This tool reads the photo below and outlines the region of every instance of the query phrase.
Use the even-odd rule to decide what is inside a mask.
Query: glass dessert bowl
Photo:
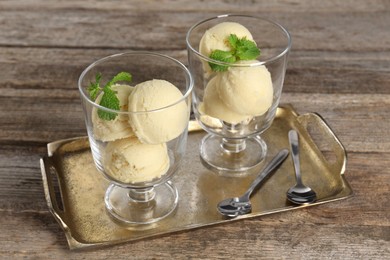
[[[82,73],[78,81],[89,140],[93,157],[96,167],[110,182],[104,198],[106,208],[111,217],[123,224],[149,224],[160,220],[172,213],[178,204],[178,191],[170,180],[177,171],[185,150],[188,131],[188,125],[191,103],[191,92],[193,85],[192,77],[186,67],[178,61],[165,55],[148,52],[128,52],[105,57],[88,66]]]
[[[189,67],[194,79],[193,104],[193,109],[197,120],[208,133],[201,142],[200,155],[203,163],[209,168],[221,174],[229,174],[234,176],[245,172],[261,163],[267,152],[267,145],[261,137],[262,133],[270,127],[275,116],[282,90],[287,63],[288,54],[291,47],[291,39],[289,33],[279,24],[269,20],[249,15],[222,15],[198,22],[189,29],[186,39],[188,53]]]

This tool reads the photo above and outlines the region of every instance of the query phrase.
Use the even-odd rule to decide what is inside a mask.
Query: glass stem
[[[226,151],[232,153],[238,153],[246,149],[246,143],[245,139],[237,139],[223,138],[222,141],[222,148]]]
[[[129,191],[128,195],[130,199],[136,202],[143,203],[144,203],[152,201],[155,197],[155,191],[153,187],[148,187],[150,188],[131,189]]]
[[[238,153],[246,149],[246,139],[244,138],[224,138],[222,139],[222,143],[221,145],[224,150],[230,153]],[[228,134],[226,136],[232,136],[239,134],[243,131],[243,127],[242,124],[232,124],[225,122],[223,122],[223,131]]]

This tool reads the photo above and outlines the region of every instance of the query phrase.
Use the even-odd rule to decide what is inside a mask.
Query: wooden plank
[[[286,74],[284,92],[306,93],[363,94],[390,94],[390,76],[390,52],[365,52],[359,53],[337,52],[307,51],[296,51],[292,50]],[[0,78],[0,89],[6,90],[0,92],[0,96],[36,97],[63,97],[76,98],[77,80],[84,68],[94,61],[105,56],[125,51],[118,49],[99,50],[72,49],[12,48],[0,48],[0,70],[5,75]],[[158,51],[173,57],[187,65],[187,54],[185,49],[177,51]]]
[[[71,9],[69,10],[87,9],[102,10],[107,12],[126,9],[127,10],[136,11],[143,10],[152,11],[171,12],[174,10],[179,12],[188,11],[198,11],[199,13],[224,10],[234,10],[238,12],[244,11],[249,12],[256,8],[260,8],[265,11],[270,12],[290,12],[295,13],[306,12],[315,10],[318,12],[330,13],[335,13],[348,11],[353,12],[375,12],[387,10],[390,5],[387,1],[379,0],[371,0],[368,2],[364,0],[347,0],[343,1],[331,0],[325,2],[320,0],[279,1],[253,0],[249,2],[233,1],[200,1],[184,0],[176,1],[168,0],[150,1],[146,2],[142,0],[122,1],[116,1],[114,5],[111,0],[90,0],[80,1],[76,0],[60,1],[30,0],[14,0],[12,1],[2,1],[0,6],[6,10],[29,10],[33,11],[45,9],[50,10]]]
[[[390,52],[368,52],[362,51],[356,52],[339,52],[317,51],[298,51],[293,48],[290,55],[286,74],[284,91],[302,93],[332,93],[342,95],[347,93],[352,94],[359,94],[368,93],[377,94],[381,93],[386,94],[390,94],[390,77],[388,76],[390,72]]]
[[[230,10],[234,10],[238,3],[232,4],[232,8],[226,9],[218,6],[210,11],[199,12],[196,5],[192,11],[178,11],[173,9],[162,12],[155,4],[153,9],[144,8],[140,3],[137,8],[132,9],[132,5],[117,6],[113,5],[114,11],[96,8],[99,4],[91,4],[79,8],[68,5],[48,8],[41,2],[33,7],[34,12],[25,7],[4,7],[0,9],[0,46],[18,46],[106,48],[163,50],[184,49],[186,32],[194,23],[206,17]],[[308,7],[296,10],[292,12],[286,12],[291,5],[284,6],[281,11],[268,7],[274,12],[262,8],[262,4],[256,5],[242,5],[247,10],[240,10],[276,20],[285,26],[291,32],[294,43],[294,49],[300,50],[354,51],[358,49],[368,51],[389,51],[390,35],[381,33],[386,31],[390,20],[389,12],[376,10],[380,6],[389,5],[382,2],[374,7],[374,11],[363,11],[366,4],[361,1],[360,6],[355,13],[343,7],[336,12],[323,12],[313,4]],[[337,4],[334,8],[344,5]]]

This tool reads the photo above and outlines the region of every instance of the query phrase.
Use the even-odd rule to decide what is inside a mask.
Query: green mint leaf
[[[210,54],[210,57],[211,59],[227,63],[233,63],[236,61],[236,57],[234,56],[232,52],[229,51],[215,50]],[[228,67],[227,65],[221,65],[210,62],[209,63],[210,66],[213,71],[218,71],[220,72],[225,71],[229,68]]]
[[[95,100],[97,96],[99,91],[101,90],[100,86],[101,74],[99,73],[97,73],[95,77],[95,82],[90,82],[90,84],[87,90],[88,90],[90,97],[93,100]]]
[[[109,86],[110,87],[114,84],[120,81],[132,82],[132,75],[129,73],[125,72],[121,72],[114,76],[113,79],[108,82],[105,87]]]
[[[99,104],[104,107],[114,110],[120,110],[120,103],[115,91],[112,90],[112,85],[118,82],[123,81],[132,82],[132,74],[125,72],[121,72],[116,75],[102,88],[100,86],[101,75],[99,72],[96,76],[95,83],[91,82],[90,86],[88,88],[89,93],[92,100],[95,100],[100,90],[103,90],[103,95]],[[99,109],[98,114],[99,118],[106,120],[114,120],[118,113],[109,112]]]
[[[209,57],[212,59],[220,61],[227,63],[233,63],[240,60],[254,60],[260,55],[260,51],[257,47],[255,42],[250,40],[246,39],[246,37],[240,38],[234,34],[230,34],[226,41],[227,45],[230,47],[231,51],[214,50]],[[220,65],[210,62],[209,61],[210,68],[214,71],[220,72],[228,70],[229,65]]]
[[[238,60],[253,60],[257,58],[260,54],[260,50],[259,50],[254,42],[246,39],[247,38],[243,38],[239,39],[236,45],[236,50],[235,54]]]
[[[100,102],[100,105],[107,108],[115,110],[120,110],[120,106],[118,97],[117,97],[115,92],[108,86],[106,86],[103,90],[104,93]],[[99,109],[98,111],[98,115],[101,119],[108,120],[113,120],[117,117],[117,113],[110,112]]]
[[[237,43],[239,40],[237,36],[238,35],[233,34],[229,34],[231,35],[228,38],[228,42],[233,51],[235,51],[237,47]]]

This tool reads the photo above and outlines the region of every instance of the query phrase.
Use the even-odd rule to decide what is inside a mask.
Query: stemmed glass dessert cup
[[[203,20],[192,26],[187,33],[186,40],[188,54],[189,68],[194,79],[193,108],[196,119],[208,134],[203,138],[200,149],[200,156],[205,166],[221,174],[231,176],[240,176],[263,161],[267,152],[267,145],[261,137],[262,133],[269,128],[274,119],[281,95],[289,51],[291,47],[291,39],[288,31],[279,24],[270,20],[250,15],[235,15],[227,14]],[[251,61],[223,62],[205,54],[205,50],[213,51],[212,47],[224,44],[229,44],[228,39],[217,39],[223,34],[250,34],[260,51],[260,56]],[[227,66],[227,71],[213,71],[210,65]],[[251,37],[239,36],[246,39]]]
[[[120,224],[130,225],[149,224],[156,222],[170,215],[175,209],[178,203],[178,192],[171,179],[177,171],[185,152],[188,130],[188,123],[191,105],[191,93],[193,86],[193,81],[189,71],[182,63],[170,57],[160,54],[149,52],[128,52],[112,55],[98,60],[87,67],[80,76],[78,83],[91,150],[94,162],[97,169],[110,183],[106,191],[104,199],[106,210],[114,220]],[[110,87],[119,99],[120,109],[108,109],[100,104],[104,94],[100,92],[94,97],[90,95],[91,84],[96,83],[96,75],[101,75],[100,84],[101,89],[120,72],[129,72],[132,76],[131,82],[118,81]],[[113,115],[113,119],[109,120],[100,114],[107,115]]]

